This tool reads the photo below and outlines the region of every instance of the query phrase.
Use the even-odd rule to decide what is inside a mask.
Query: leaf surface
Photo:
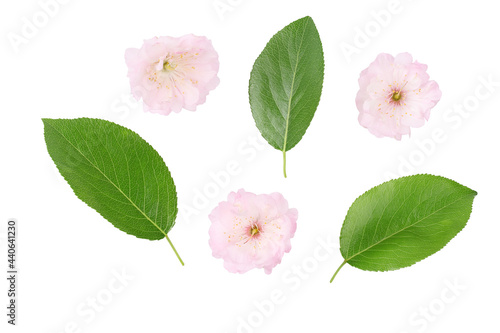
[[[308,16],[291,23],[273,36],[255,62],[251,74],[249,86],[249,98],[253,117],[260,132],[271,146],[283,152],[284,173],[286,178],[286,152],[293,148],[302,138],[310,124],[320,101],[324,76],[324,61],[322,45],[319,34],[312,19]]]
[[[177,198],[175,186],[169,171],[163,160],[155,150],[135,132],[111,122],[98,119],[81,118],[77,119],[43,119],[45,139],[48,151],[61,174],[71,187],[78,198],[94,209],[117,228],[136,237],[152,240],[165,238],[175,222],[177,211]]]
[[[464,228],[470,216],[472,209],[472,203],[476,192],[447,178],[430,175],[415,175],[389,181],[371,189],[356,199],[348,211],[340,235],[340,250],[345,262],[360,269],[372,271],[385,271],[394,270],[409,266],[433,254],[441,249]]]

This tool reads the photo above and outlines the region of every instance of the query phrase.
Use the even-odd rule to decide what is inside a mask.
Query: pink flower
[[[219,67],[218,54],[214,49],[210,40],[205,37],[196,36],[189,34],[179,38],[169,37],[156,37],[145,41],[140,49],[131,48],[126,50],[125,55],[132,93],[137,100],[143,99],[145,111],[168,115],[171,111],[180,112],[182,108],[192,111],[196,110],[197,105],[204,103],[209,92],[219,84],[219,79],[217,75]]]
[[[228,201],[221,202],[211,213],[209,217],[212,223],[209,232],[210,237],[209,244],[212,249],[213,256],[217,258],[223,258],[225,268],[232,273],[243,273],[255,268],[263,268],[268,275],[276,265],[280,263],[285,252],[289,252],[291,248],[290,239],[294,236],[298,214],[297,209],[289,208],[287,202],[281,194],[277,193],[256,195],[240,189],[237,193],[231,192],[228,196]]]
[[[410,127],[421,127],[429,117],[431,108],[435,106],[441,97],[441,92],[437,83],[429,80],[429,76],[426,72],[428,66],[414,61],[409,53],[402,53],[394,57],[388,54],[382,53],[377,56],[376,60],[360,73],[359,82],[360,89],[356,97],[356,104],[359,111],[359,123],[377,137],[392,137],[400,141],[403,134],[410,134]]]

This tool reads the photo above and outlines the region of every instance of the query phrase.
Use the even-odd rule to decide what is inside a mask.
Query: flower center
[[[407,85],[408,81],[406,81],[402,87],[397,90],[394,90],[391,98],[394,102],[398,102],[403,98],[405,94],[403,93],[402,92],[403,88]]]
[[[401,91],[395,91],[392,96],[392,100],[397,102],[398,101],[401,99],[402,95],[401,96]]]
[[[163,66],[163,70],[168,72],[174,70],[177,66],[172,64],[167,61],[164,61]]]
[[[260,232],[260,231],[257,225],[256,225],[252,226],[252,227],[250,231],[251,237],[252,237]]]
[[[245,244],[255,237],[259,237],[260,231],[258,224],[254,223],[248,231],[249,232],[249,236],[247,240],[243,243]]]

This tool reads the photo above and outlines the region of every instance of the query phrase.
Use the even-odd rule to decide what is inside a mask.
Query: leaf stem
[[[287,178],[286,169],[286,152],[287,151],[283,150],[283,169],[284,177]]]
[[[176,255],[178,259],[182,265],[183,266],[184,266],[184,262],[183,261],[179,255],[176,249],[171,241],[168,236],[167,234],[166,237],[166,238]]]
[[[347,262],[347,260],[344,260],[344,261],[338,268],[334,274],[330,281],[330,283],[332,283],[334,279],[340,270]]]

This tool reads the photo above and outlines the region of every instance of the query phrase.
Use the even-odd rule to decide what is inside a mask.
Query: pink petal
[[[280,263],[284,253],[289,252],[291,248],[290,239],[294,236],[298,214],[296,209],[288,208],[288,203],[281,194],[277,193],[256,195],[241,189],[237,192],[231,192],[228,196],[228,200],[222,202],[210,213],[209,217],[211,224],[209,231],[210,238],[209,243],[214,257],[223,259],[225,268],[229,271],[235,273],[243,273],[254,268],[263,268],[268,275],[276,265]],[[254,236],[249,232],[254,225],[258,225],[258,233]]]
[[[140,49],[126,49],[125,58],[128,70],[132,94],[138,100],[142,98],[145,111],[163,114],[167,115],[172,112],[179,112],[184,109],[195,111],[197,106],[204,103],[209,92],[217,87],[219,80],[217,76],[219,68],[218,54],[214,49],[210,40],[205,37],[190,34],[177,38],[167,36],[157,37],[145,41]]]
[[[360,87],[355,100],[359,114],[358,119],[359,123],[377,137],[391,137],[401,141],[402,135],[410,135],[410,128],[423,126],[425,122],[429,117],[431,108],[435,106],[441,97],[441,92],[435,81],[430,81],[427,72],[427,65],[416,62],[409,53],[402,53],[393,58],[390,54],[381,53],[366,69],[361,72],[358,82]],[[396,93],[402,97],[394,97]]]

